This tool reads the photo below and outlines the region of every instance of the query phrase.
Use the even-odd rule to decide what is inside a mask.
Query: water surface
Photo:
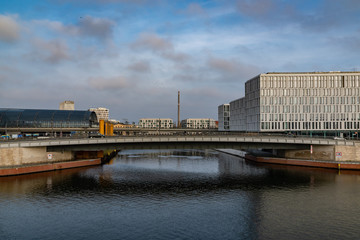
[[[11,177],[0,177],[0,239],[357,239],[360,233],[360,175],[357,171],[343,172],[310,168],[252,164],[240,158],[212,151],[177,150],[173,151],[134,151],[122,152],[107,165]]]

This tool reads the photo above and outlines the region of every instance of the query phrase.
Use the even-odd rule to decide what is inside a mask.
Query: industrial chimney
[[[180,128],[180,91],[178,91],[178,114],[177,127]]]

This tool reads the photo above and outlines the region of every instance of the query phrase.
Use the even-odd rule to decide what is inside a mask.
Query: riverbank
[[[101,158],[97,158],[99,159],[86,159],[73,161],[55,162],[54,163],[38,164],[29,165],[7,168],[0,168],[0,176],[8,176],[25,174],[41,172],[58,170],[65,169],[81,167],[88,166],[100,165],[102,163]]]
[[[360,162],[342,161],[326,161],[308,160],[296,159],[282,158],[271,156],[259,156],[241,151],[230,149],[216,149],[217,151],[235,156],[243,158],[249,161],[260,163],[273,164],[287,165],[300,166],[309,167],[326,168],[333,169],[356,170],[360,170]]]

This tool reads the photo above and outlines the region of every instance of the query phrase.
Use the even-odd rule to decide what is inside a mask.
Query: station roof
[[[34,109],[22,109],[4,108],[0,108],[0,126],[3,127],[15,127],[13,126],[20,127],[26,125],[31,125],[36,123],[45,122],[96,122],[97,118],[95,112],[88,111],[70,110],[56,110]]]

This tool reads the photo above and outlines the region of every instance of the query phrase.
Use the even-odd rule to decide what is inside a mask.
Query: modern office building
[[[216,122],[214,119],[206,118],[189,118],[181,121],[181,126],[182,128],[197,129],[215,129],[216,127]]]
[[[230,104],[223,104],[219,106],[218,107],[218,130],[221,131],[227,131],[229,130],[230,116]]]
[[[342,132],[346,132],[350,135],[356,135],[360,126],[360,72],[313,72],[285,73],[271,73],[261,74],[249,80],[245,84],[245,97],[230,102],[230,131],[265,132],[299,132],[320,133],[324,134],[328,133],[335,134]]]
[[[68,101],[61,102],[59,106],[59,109],[62,110],[72,110],[76,109],[74,107],[74,101],[72,101],[66,100]]]
[[[97,108],[90,108],[89,111],[92,111],[96,113],[98,121],[101,120],[107,120],[105,121],[109,120],[109,109],[101,107]]]
[[[173,120],[169,118],[143,118],[139,120],[139,127],[144,128],[159,128],[164,129],[173,128]]]

